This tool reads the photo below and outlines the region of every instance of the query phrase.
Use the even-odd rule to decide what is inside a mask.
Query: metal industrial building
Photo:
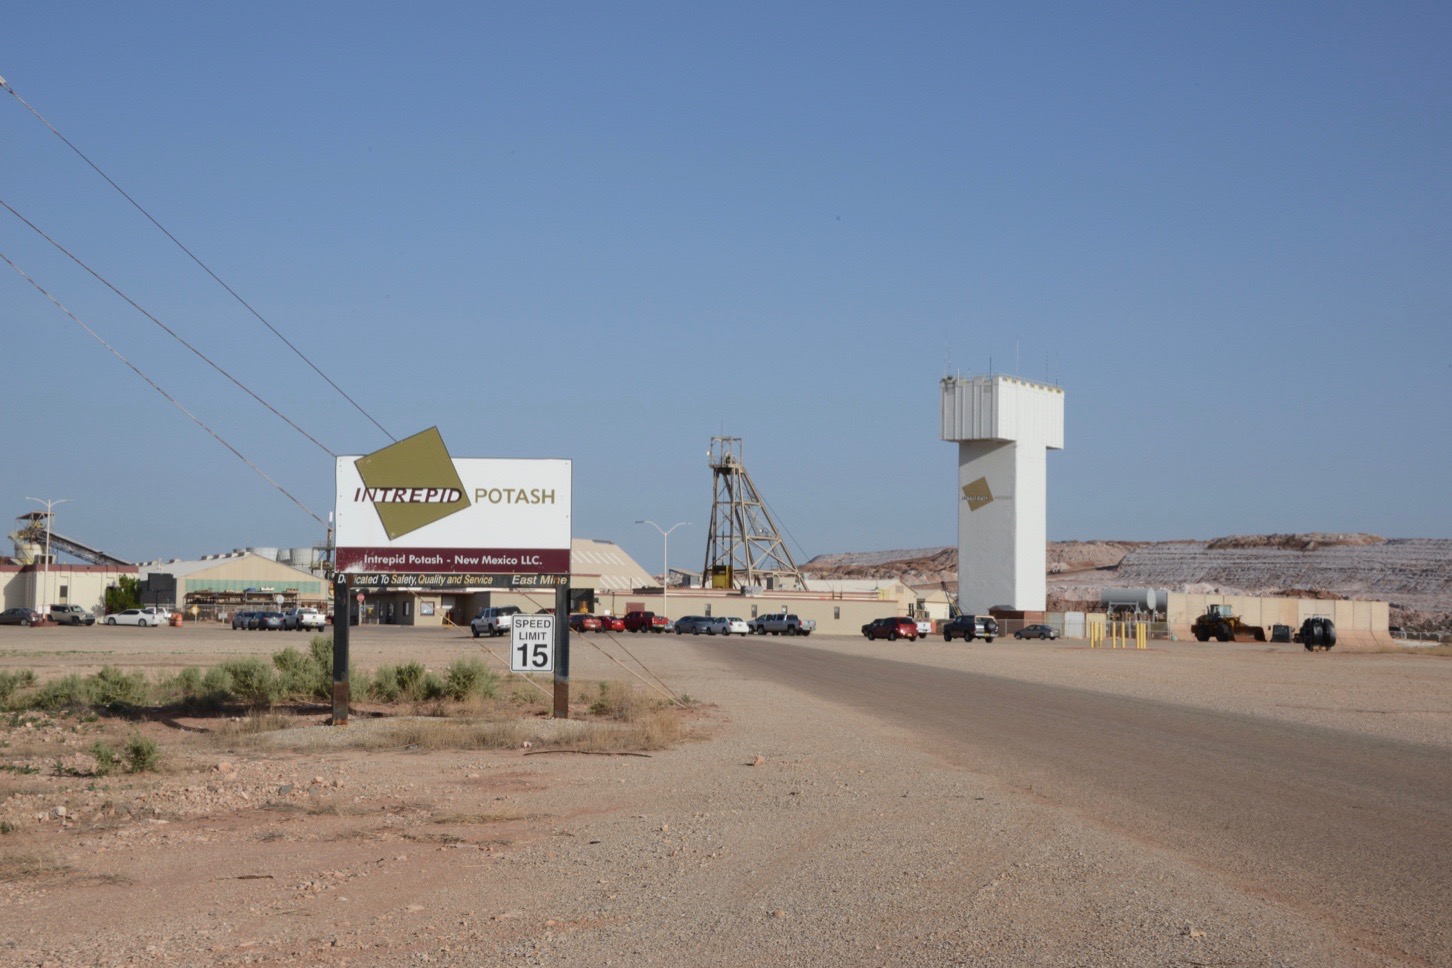
[[[197,559],[142,563],[137,566],[142,583],[142,604],[157,604],[177,608],[190,618],[219,619],[241,608],[273,608],[300,605],[325,609],[328,605],[329,586],[323,577],[251,551],[236,551]]]

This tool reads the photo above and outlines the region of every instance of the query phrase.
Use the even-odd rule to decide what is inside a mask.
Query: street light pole
[[[662,534],[663,540],[663,557],[662,586],[663,596],[662,611],[668,619],[668,592],[669,582],[668,559],[668,539],[670,532],[683,525],[690,525],[690,522],[679,522],[668,529],[663,529],[653,521],[645,520],[636,520],[636,524],[649,524]]]
[[[43,564],[43,580],[41,594],[38,598],[49,599],[49,576],[51,525],[53,517],[53,507],[61,503],[68,503],[70,499],[43,500],[28,496],[27,499],[46,506],[45,560]],[[36,611],[41,612],[42,605],[49,605],[49,601],[41,602],[37,601]],[[48,610],[42,613],[42,617],[48,617]]]

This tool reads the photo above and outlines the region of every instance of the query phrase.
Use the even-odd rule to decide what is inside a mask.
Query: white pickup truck
[[[512,633],[514,617],[522,611],[517,606],[484,607],[470,622],[472,635],[476,638],[485,635],[493,637]]]
[[[325,628],[326,620],[324,615],[315,608],[307,607],[287,609],[283,614],[283,630],[310,630],[321,631]]]
[[[750,620],[747,624],[752,634],[785,634],[791,636],[799,635],[806,636],[816,629],[816,621],[811,619],[802,619],[795,614],[778,613],[759,616]]]

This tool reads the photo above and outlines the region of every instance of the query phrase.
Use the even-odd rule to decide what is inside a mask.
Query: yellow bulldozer
[[[1267,638],[1264,627],[1244,624],[1230,606],[1221,604],[1209,604],[1206,612],[1199,616],[1191,626],[1191,630],[1198,641],[1205,642],[1213,638],[1220,642],[1239,641],[1245,642],[1252,641],[1264,642]]]

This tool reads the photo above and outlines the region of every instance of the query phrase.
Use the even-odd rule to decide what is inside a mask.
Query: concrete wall
[[[1171,592],[1168,597],[1167,621],[1172,632],[1180,638],[1194,639],[1189,628],[1211,603],[1230,605],[1246,624],[1263,626],[1269,634],[1271,624],[1284,624],[1298,630],[1305,619],[1314,616],[1328,616],[1336,625],[1338,644],[1394,644],[1389,634],[1389,607],[1387,602],[1363,600],[1330,600]]]

